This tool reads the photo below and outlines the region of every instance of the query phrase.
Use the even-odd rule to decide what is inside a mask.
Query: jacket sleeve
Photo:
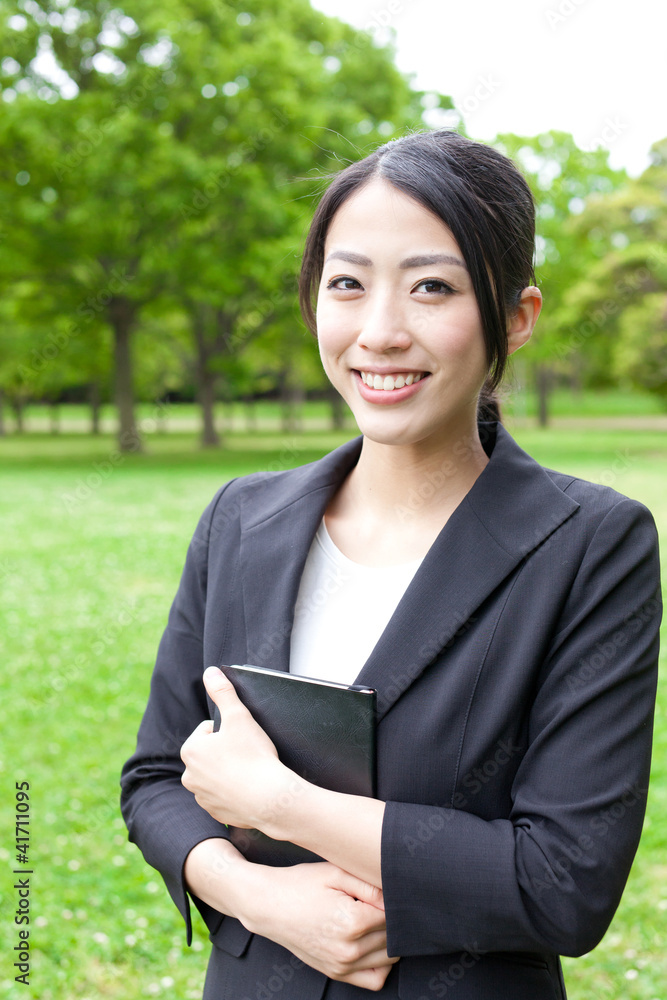
[[[183,872],[184,864],[190,850],[204,839],[227,836],[227,828],[215,820],[195,802],[194,795],[183,787],[181,780],[184,767],[179,754],[182,744],[200,722],[210,717],[202,681],[203,664],[203,635],[206,597],[208,553],[211,521],[217,505],[228,486],[229,482],[216,496],[202,516],[189,547],[179,587],[170,611],[167,626],[160,643],[151,683],[149,699],[139,730],[136,750],[123,767],[121,778],[121,809],[129,831],[129,839],[139,847],[148,863],[161,873],[171,896],[186,922],[188,945],[192,938],[191,915]],[[215,930],[222,916],[204,902],[193,898],[210,930]]]
[[[511,812],[507,818],[487,820],[459,809],[387,802],[382,834],[382,868],[389,956],[434,954],[472,948],[478,951],[546,950],[565,955],[580,955],[592,949],[604,935],[619,902],[641,834],[649,775],[661,612],[657,539],[652,517],[642,505],[622,498],[601,520],[576,574],[544,662],[538,665],[539,682],[529,716],[528,745],[513,782]],[[417,841],[415,830],[430,831]]]

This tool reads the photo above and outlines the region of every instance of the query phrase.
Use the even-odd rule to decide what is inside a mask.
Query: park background
[[[397,66],[384,5],[366,31],[316,11],[304,0],[130,0],[126,3],[8,0],[0,7],[0,288],[0,630],[3,646],[0,692],[2,996],[45,1000],[201,996],[207,943],[199,923],[192,951],[160,878],[129,843],[118,809],[118,771],[134,745],[156,649],[196,519],[222,481],[258,469],[282,469],[314,459],[356,433],[351,416],[325,384],[313,339],[298,316],[295,290],[302,239],[326,175],[405,130],[445,125],[466,131],[466,113],[486,98],[479,88],[457,105],[447,93],[420,89]],[[608,485],[645,502],[656,516],[664,547],[667,530],[667,138],[646,149],[646,167],[631,174],[611,161],[612,124],[606,135],[585,148],[566,131],[551,129],[530,136],[501,132],[491,141],[521,164],[538,204],[537,274],[546,304],[532,343],[518,357],[503,391],[506,422],[521,444],[542,463]],[[658,707],[652,789],[642,844],[620,909],[603,943],[590,956],[564,962],[571,1000],[664,1000],[667,977],[667,846],[666,701],[663,683]],[[14,782],[31,784],[31,983],[14,984]]]

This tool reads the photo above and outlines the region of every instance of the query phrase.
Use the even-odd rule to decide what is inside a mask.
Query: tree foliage
[[[544,307],[533,337],[530,353],[532,368],[539,392],[546,395],[553,373],[568,374],[575,367],[580,376],[582,359],[576,353],[569,324],[570,314],[565,314],[568,291],[586,275],[608,248],[609,235],[603,227],[596,241],[574,224],[591,200],[608,195],[627,184],[626,171],[610,168],[608,161],[608,150],[600,148],[592,152],[581,151],[569,133],[552,130],[531,138],[507,134],[499,135],[494,143],[519,163],[532,189],[536,204],[536,230],[537,238],[536,275],[544,300]],[[546,422],[546,399],[542,398],[542,420]],[[588,352],[585,363],[591,368],[596,368]]]
[[[27,392],[39,390],[45,361],[62,367],[80,344],[91,365],[81,364],[82,379],[91,378],[107,333],[112,335],[121,448],[139,446],[133,411],[135,373],[132,350],[137,328],[156,325],[158,316],[180,317],[191,343],[188,378],[194,374],[202,402],[210,407],[217,379],[254,337],[276,322],[292,339],[294,275],[309,202],[318,175],[337,167],[387,136],[422,124],[420,96],[394,66],[392,48],[375,45],[370,36],[314,11],[306,0],[197,0],[123,0],[122,7],[100,0],[67,5],[60,0],[23,0],[6,6],[0,38],[4,53],[2,85],[5,105],[1,139],[9,155],[0,182],[19,249],[1,244],[0,262],[10,264],[4,274],[23,274],[36,290],[30,304],[18,303],[18,322],[41,332],[41,344],[24,342],[23,379]],[[55,348],[49,345],[55,326],[60,330]]]
[[[592,198],[574,226],[577,237],[605,247],[594,266],[568,291],[563,312],[563,325],[577,354],[589,356],[596,350],[608,370],[608,379],[631,381],[635,386],[655,394],[667,405],[667,193],[667,139],[654,145],[651,152],[651,164],[640,177],[630,180],[624,187],[604,196]]]

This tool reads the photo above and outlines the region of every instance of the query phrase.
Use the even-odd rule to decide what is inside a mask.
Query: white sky
[[[313,6],[330,16],[337,16],[356,27],[383,26],[394,30],[398,68],[413,75],[416,88],[437,90],[452,97],[463,115],[469,136],[485,141],[504,131],[530,136],[554,128],[572,133],[580,148],[609,147],[612,166],[624,166],[635,176],[647,166],[650,144],[667,136],[667,3],[663,0],[312,0]]]

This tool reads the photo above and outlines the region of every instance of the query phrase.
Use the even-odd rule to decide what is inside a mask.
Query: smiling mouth
[[[378,390],[390,391],[414,384],[429,374],[428,372],[417,373],[411,372],[407,373],[399,373],[392,375],[381,375],[361,370],[359,373],[363,382],[370,388]]]

